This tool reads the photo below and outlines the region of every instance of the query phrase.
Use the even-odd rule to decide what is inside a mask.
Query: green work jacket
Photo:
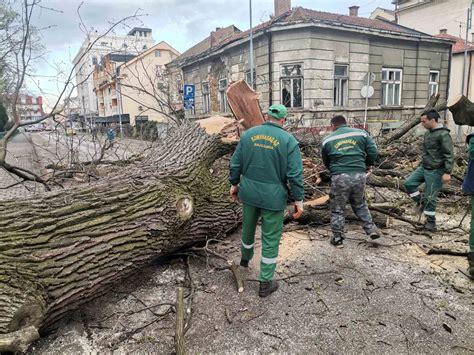
[[[340,126],[323,140],[321,151],[323,162],[333,175],[344,173],[365,173],[366,167],[373,166],[377,157],[377,149],[376,145],[368,133],[363,130],[349,127],[345,125]]]
[[[452,171],[454,159],[453,150],[453,144],[449,129],[446,128],[440,124],[439,126],[433,129],[427,130],[424,136],[422,166],[426,169],[430,170],[437,169],[443,169],[444,173],[449,173]]]
[[[262,125],[256,126],[244,132],[230,162],[230,183],[235,186],[239,184],[239,199],[246,204],[265,209],[278,211],[286,209],[289,190],[296,201],[302,201],[304,197],[303,176],[303,169],[299,145],[295,138],[276,123],[267,122]]]

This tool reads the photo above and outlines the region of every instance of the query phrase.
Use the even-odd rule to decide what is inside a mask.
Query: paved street
[[[9,164],[23,168],[33,172],[37,174],[41,174],[41,167],[38,161],[37,153],[30,141],[33,134],[27,133],[21,133],[14,137],[8,144],[7,161]],[[12,199],[23,198],[38,193],[44,192],[44,187],[38,184],[29,182],[23,183],[13,186],[11,186],[21,180],[17,177],[12,175],[3,169],[0,168],[0,199]]]
[[[50,164],[56,164],[67,165],[71,160],[89,161],[99,158],[101,149],[104,143],[104,137],[93,138],[89,135],[66,136],[55,132],[36,132],[34,133],[21,133],[14,137],[8,144],[7,162],[11,164],[31,171],[41,176],[46,173],[45,167]],[[0,200],[23,198],[45,192],[44,188],[39,184],[28,182],[12,186],[14,184],[19,182],[19,178],[10,174],[4,170],[0,168]],[[117,139],[112,148],[106,152],[104,159],[112,161],[125,159],[144,150],[153,143],[130,139]]]

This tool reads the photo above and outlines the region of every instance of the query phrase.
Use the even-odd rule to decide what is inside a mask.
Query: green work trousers
[[[428,220],[435,220],[436,212],[435,214],[437,203],[437,197],[442,187],[442,177],[444,173],[444,169],[435,169],[429,170],[419,166],[407,179],[404,184],[407,192],[414,201],[423,207],[423,212],[426,216]],[[421,202],[421,195],[418,187],[425,182],[425,186],[423,199]]]
[[[469,244],[469,248],[470,252],[474,252],[474,194],[472,195],[471,196],[471,220],[470,231]]]
[[[278,255],[279,245],[282,233],[284,211],[276,211],[259,208],[243,203],[243,217],[242,240],[241,250],[242,254],[242,260],[248,261],[252,259],[254,252],[255,234],[257,222],[260,216],[262,219],[261,235],[262,245],[262,254],[260,266],[260,281],[268,281],[272,280],[276,268],[276,264]]]

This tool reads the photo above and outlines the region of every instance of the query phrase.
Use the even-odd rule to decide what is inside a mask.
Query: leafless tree
[[[50,119],[59,124],[65,120],[63,102],[71,98],[80,82],[74,82],[75,72],[79,69],[77,64],[61,73],[62,82],[58,86],[58,94],[50,109],[40,119],[25,121],[21,121],[21,106],[20,97],[28,82],[33,82],[36,77],[35,64],[39,59],[44,60],[44,50],[40,44],[39,34],[51,28],[38,28],[33,21],[34,14],[40,11],[57,11],[53,9],[44,7],[41,0],[11,0],[0,5],[0,100],[9,109],[11,122],[7,131],[4,136],[0,138],[0,167],[23,182],[31,181],[43,184],[47,190],[49,186],[47,179],[32,171],[23,168],[7,161],[8,144],[15,134],[23,127],[37,124],[43,121]],[[109,24],[108,28],[88,44],[76,63],[80,62],[96,44],[102,38],[113,32],[120,26],[127,26],[128,22],[138,19],[140,14],[136,13]],[[73,153],[84,140],[66,137],[61,144],[66,146],[68,164],[63,164],[66,159],[60,159],[56,162],[56,166],[70,166],[78,161],[78,157]],[[113,146],[105,139],[94,142],[95,152],[84,155],[87,165],[105,157],[105,152]],[[78,13],[83,31],[87,33],[86,26],[81,18],[79,6]],[[53,155],[60,156],[60,150],[56,150]],[[92,73],[91,71],[84,80],[88,80]]]

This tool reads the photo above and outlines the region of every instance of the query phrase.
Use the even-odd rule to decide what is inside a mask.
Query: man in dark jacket
[[[449,182],[454,159],[453,152],[453,144],[449,129],[445,128],[442,124],[438,123],[439,115],[437,111],[431,110],[421,117],[421,123],[427,130],[424,136],[422,162],[412,174],[407,179],[404,184],[408,194],[416,203],[423,212],[426,217],[425,229],[432,232],[437,232],[436,219],[436,213],[437,197],[443,183]],[[425,182],[424,196],[422,197],[418,187]]]
[[[468,146],[469,164],[463,184],[462,188],[464,192],[471,195],[471,221],[469,243],[468,261],[469,265],[468,271],[470,275],[474,278],[474,133],[472,133],[466,137],[466,142]]]
[[[295,218],[299,218],[303,211],[304,190],[303,185],[303,167],[298,143],[294,137],[282,128],[287,115],[287,108],[282,105],[272,105],[266,116],[267,121],[262,125],[251,128],[243,134],[230,162],[230,176],[229,180],[232,185],[230,192],[231,196],[235,201],[238,197],[243,203],[243,219],[241,251],[242,255],[240,265],[246,267],[253,256],[254,250],[255,232],[258,218],[262,217],[262,256],[260,266],[260,283],[259,296],[266,297],[278,289],[278,282],[273,279],[277,261],[279,244],[282,234],[284,211],[286,207],[288,196],[288,183],[295,202]]]
[[[348,201],[354,212],[362,222],[364,230],[373,240],[380,237],[379,231],[374,224],[365,199],[366,172],[370,171],[377,157],[377,147],[367,132],[363,130],[348,127],[344,116],[336,116],[330,121],[334,131],[322,141],[322,160],[331,173],[331,190],[330,195],[331,217],[331,227],[333,234],[331,241],[333,245],[339,246],[343,244],[345,219],[345,207]]]

